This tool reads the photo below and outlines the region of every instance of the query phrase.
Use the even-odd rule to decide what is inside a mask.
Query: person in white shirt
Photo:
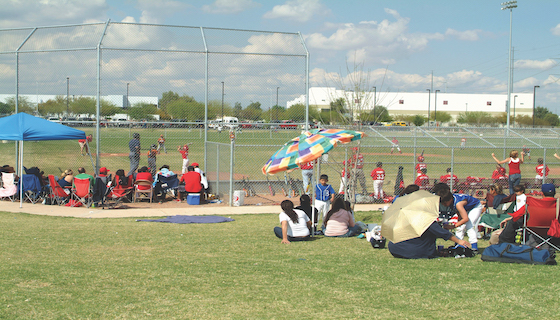
[[[282,211],[279,215],[279,219],[282,227],[274,227],[274,233],[278,238],[282,239],[281,243],[288,244],[292,241],[304,241],[310,238],[311,221],[304,211],[295,209],[292,201],[288,200],[284,200],[281,204]]]

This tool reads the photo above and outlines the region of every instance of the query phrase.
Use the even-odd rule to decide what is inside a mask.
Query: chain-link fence
[[[46,173],[56,174],[68,168],[93,167],[95,171],[104,166],[113,171],[122,168],[128,171],[128,143],[134,132],[139,133],[142,148],[141,165],[147,164],[146,155],[149,147],[163,134],[166,150],[157,155],[157,166],[167,164],[177,171],[181,168],[181,159],[176,146],[192,143],[189,157],[204,166],[210,167],[205,156],[205,142],[229,143],[227,131],[234,129],[239,131],[269,128],[271,132],[280,128],[299,126],[307,121],[308,109],[304,104],[285,109],[286,101],[305,95],[308,90],[308,53],[300,33],[127,23],[106,21],[102,23],[0,30],[0,67],[7,72],[0,73],[0,94],[9,108],[0,113],[25,112],[77,127],[94,136],[89,145],[91,157],[79,149],[78,142],[67,141],[35,142],[24,150],[24,166],[39,166]],[[13,164],[18,161],[17,150],[12,144],[7,142],[0,146],[2,163]]]

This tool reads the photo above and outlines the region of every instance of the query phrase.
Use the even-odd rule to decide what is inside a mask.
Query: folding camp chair
[[[70,196],[70,189],[68,188],[62,188],[58,183],[54,177],[53,175],[48,175],[49,184],[50,188],[50,192],[49,197],[59,205],[65,204],[69,198]],[[68,190],[68,193],[65,191]]]
[[[41,184],[39,179],[36,175],[32,174],[23,174],[21,178],[19,183],[23,184],[22,185],[22,191],[24,199],[25,200],[29,201],[34,204],[40,200],[42,196],[42,189]],[[19,191],[19,185],[18,188]]]
[[[167,193],[172,193],[174,198],[179,185],[179,180],[176,174],[170,176],[166,177],[161,175],[158,175],[156,184],[154,189],[155,195],[161,194],[161,200],[165,200]]]
[[[560,199],[552,198],[547,198],[539,199],[531,197],[527,197],[523,228],[526,232],[523,233],[523,243],[527,240],[525,236],[527,232],[533,235],[538,239],[537,242],[541,241],[536,247],[538,248],[545,244],[545,243],[556,250],[560,250],[560,249],[550,241],[554,238],[546,234],[551,225],[553,220],[558,220],[560,204]]]
[[[110,192],[110,188],[107,187],[109,181],[111,181],[110,177],[96,177],[94,186],[93,191],[93,196],[92,198],[93,204],[97,206],[99,203],[102,207],[104,206],[108,196]]]
[[[125,184],[124,184],[119,181],[118,177],[116,177],[116,184],[110,188],[110,190],[108,198],[115,201],[112,203],[108,203],[108,208],[114,208],[121,204],[124,201],[131,202],[132,193],[134,189],[133,184],[133,175],[129,175]]]
[[[82,179],[78,178],[74,178],[73,182],[74,186],[72,189],[71,198],[75,201],[70,205],[73,207],[79,206],[81,204],[87,207],[91,206],[93,195],[93,191],[91,187],[90,179],[88,178]]]
[[[150,203],[152,202],[153,198],[153,189],[152,182],[148,180],[136,180],[134,185],[134,189],[133,202],[136,202],[136,200],[141,199],[149,199]]]
[[[14,182],[15,178],[15,174],[13,173],[8,173],[2,172],[2,186],[0,189],[0,199],[2,199],[7,198],[13,202],[16,194],[18,190],[16,185]]]
[[[489,206],[483,214],[480,219],[479,226],[485,228],[485,235],[495,229],[499,229],[502,221],[511,216],[507,213],[513,213],[515,206],[515,201],[500,204],[498,208],[494,209],[490,203]]]

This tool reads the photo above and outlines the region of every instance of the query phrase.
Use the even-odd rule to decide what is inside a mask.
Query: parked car
[[[283,129],[297,129],[297,124],[296,124],[291,120],[285,120],[280,124],[280,128]]]

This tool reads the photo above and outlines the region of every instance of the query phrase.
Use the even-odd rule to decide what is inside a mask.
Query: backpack
[[[509,243],[501,243],[499,244],[491,245],[484,250],[480,258],[484,261],[496,262],[513,263],[540,264],[556,265],[554,254],[551,255],[548,250],[541,250],[528,246]]]

